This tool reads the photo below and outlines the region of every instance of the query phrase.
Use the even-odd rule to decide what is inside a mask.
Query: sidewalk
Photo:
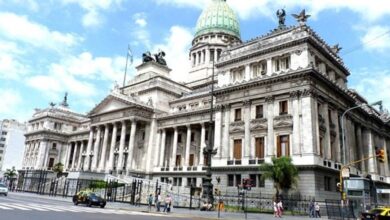
[[[195,218],[218,219],[218,211],[210,211],[190,210],[187,208],[173,208],[170,213],[166,214],[166,216],[176,217],[191,218]],[[111,209],[124,210],[142,212],[147,212],[147,206],[145,205],[137,206],[131,205],[128,203],[112,202],[108,202],[105,208]],[[65,198],[59,196],[55,197],[46,195],[40,195],[32,193],[14,192],[10,193],[10,195],[33,198],[37,198],[51,200],[66,202],[71,203],[71,197]],[[245,219],[245,214],[242,212],[235,213],[233,212],[220,212],[220,219]],[[272,214],[252,213],[247,213],[247,219],[252,220],[256,220],[260,219],[265,220],[272,219],[276,219]],[[297,219],[295,220],[304,219],[308,219],[308,216],[291,216],[285,215],[282,219]],[[155,212],[155,208],[153,206],[151,214],[164,214],[162,213]],[[321,219],[325,219],[324,217]]]

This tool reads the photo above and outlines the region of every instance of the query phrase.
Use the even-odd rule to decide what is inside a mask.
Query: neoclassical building
[[[251,178],[254,182],[253,192],[271,192],[272,183],[260,180],[259,164],[270,162],[272,157],[290,156],[299,170],[299,182],[296,191],[304,195],[310,195],[319,198],[340,198],[336,188],[344,150],[346,154],[346,161],[354,161],[374,154],[376,149],[384,149],[388,152],[390,144],[390,128],[387,114],[370,107],[362,96],[347,86],[349,72],[338,53],[340,48],[330,46],[305,23],[306,18],[299,18],[295,26],[284,26],[284,16],[279,12],[279,26],[263,35],[248,41],[241,40],[238,18],[225,0],[212,0],[199,17],[188,58],[192,66],[186,84],[171,80],[169,67],[156,59],[145,59],[137,68],[137,74],[123,87],[116,87],[86,115],[76,113],[69,109],[66,97],[60,105],[38,110],[29,121],[23,164],[23,170],[51,169],[55,163],[62,162],[69,174],[81,178],[108,174],[120,177],[135,176],[171,183],[175,187],[194,185],[200,186],[205,175],[205,166],[209,163],[202,153],[211,136],[217,154],[211,158],[213,181],[218,176],[221,180],[219,186],[226,192],[237,192],[236,185],[241,183],[243,178]],[[379,163],[375,157],[351,168],[351,175],[362,176],[369,174],[381,188],[390,187],[389,162]],[[345,109],[358,105],[364,106],[348,113],[345,122],[346,145],[342,146],[340,118]],[[214,85],[212,133],[209,137],[211,94],[211,85]]]

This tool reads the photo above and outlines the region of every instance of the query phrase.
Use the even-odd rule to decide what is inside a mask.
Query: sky
[[[67,91],[70,108],[78,113],[87,113],[106,96],[117,83],[122,84],[126,61],[128,44],[134,56],[134,62],[128,66],[127,80],[134,75],[136,66],[140,64],[142,53],[146,51],[156,52],[160,49],[165,51],[168,65],[173,70],[171,75],[174,80],[184,81],[189,68],[188,52],[193,38],[196,22],[202,10],[211,0],[0,0],[0,119],[14,119],[25,121],[32,117],[35,108],[47,108],[50,102],[60,103]],[[297,25],[291,14],[300,12],[303,8],[311,16],[307,23],[330,45],[339,44],[342,48],[340,54],[351,73],[348,79],[348,86],[362,94],[369,103],[382,100],[386,109],[390,109],[390,31],[390,1],[386,0],[293,0],[226,0],[239,17],[242,41],[245,41],[267,33],[278,26],[278,22],[275,13],[277,9],[284,8],[288,15],[286,19],[286,25]]]

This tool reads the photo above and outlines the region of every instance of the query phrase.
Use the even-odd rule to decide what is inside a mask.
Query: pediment
[[[135,105],[125,100],[109,95],[93,109],[92,110],[89,114],[90,115],[99,115],[105,113],[111,112],[127,108]]]

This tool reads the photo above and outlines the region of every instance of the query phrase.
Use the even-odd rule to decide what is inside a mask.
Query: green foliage
[[[289,157],[281,157],[277,158],[273,157],[272,159],[272,163],[265,163],[260,166],[260,171],[262,171],[262,180],[268,179],[274,181],[274,186],[276,190],[276,197],[278,197],[281,190],[288,190],[295,186],[297,182],[298,176],[298,170],[295,165],[292,164],[292,159]]]
[[[17,172],[15,168],[16,167],[12,167],[12,169],[8,169],[5,171],[4,176],[8,179],[13,179],[17,176]]]
[[[90,182],[88,186],[88,188],[93,189],[104,189],[102,188],[110,187],[115,188],[124,186],[125,184],[122,183],[112,182],[111,185],[107,182],[103,180],[95,180],[91,182]]]
[[[60,174],[62,174],[64,166],[62,163],[58,163],[54,165],[52,170],[57,173]]]

